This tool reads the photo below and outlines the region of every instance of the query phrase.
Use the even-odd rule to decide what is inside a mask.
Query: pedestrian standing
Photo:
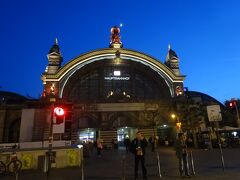
[[[176,154],[179,160],[179,170],[181,177],[192,177],[189,174],[188,156],[187,149],[186,141],[186,137],[183,133],[179,133],[178,135],[178,139],[176,140],[176,144],[175,146],[176,150]]]
[[[124,145],[126,149],[127,154],[129,151],[129,149],[131,142],[128,136],[126,136],[124,140]]]
[[[154,136],[151,136],[148,141],[149,141],[150,145],[151,143],[151,149],[153,153],[155,149],[155,140]]]
[[[97,153],[98,157],[101,157],[101,151],[103,148],[102,141],[99,137],[97,140]]]
[[[147,140],[142,136],[141,132],[137,132],[136,137],[131,143],[131,152],[134,154],[135,160],[134,176],[135,180],[138,178],[138,170],[139,162],[141,162],[142,170],[144,179],[147,179],[147,170],[145,166],[145,149],[147,146]]]

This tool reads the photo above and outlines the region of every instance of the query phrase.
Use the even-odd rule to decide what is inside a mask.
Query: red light
[[[235,100],[231,100],[229,103],[229,107],[232,108],[236,107],[237,105],[237,101]]]
[[[58,116],[63,116],[65,113],[64,109],[60,107],[55,107],[54,110],[54,114]]]

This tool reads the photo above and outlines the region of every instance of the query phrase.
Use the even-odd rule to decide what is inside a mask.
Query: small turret
[[[176,75],[181,75],[179,68],[179,59],[175,51],[172,50],[170,44],[168,47],[168,51],[165,63]]]
[[[58,43],[57,37],[54,44],[52,47],[51,47],[47,56],[48,58],[48,66],[46,68],[45,73],[50,74],[55,74],[61,66],[62,61],[62,57]]]

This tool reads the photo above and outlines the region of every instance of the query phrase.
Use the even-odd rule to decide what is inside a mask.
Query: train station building
[[[162,61],[142,52],[137,51],[124,48],[120,35],[120,29],[114,26],[111,30],[109,47],[82,54],[62,65],[63,58],[57,40],[50,49],[48,55],[48,61],[46,68],[41,77],[43,85],[43,91],[41,99],[33,101],[24,100],[23,106],[19,107],[21,116],[18,120],[19,135],[17,137],[19,141],[40,141],[48,139],[49,133],[49,121],[51,121],[51,108],[50,104],[54,103],[63,106],[66,111],[64,127],[64,132],[54,134],[54,139],[65,139],[74,141],[83,140],[94,140],[100,136],[106,143],[110,143],[112,139],[116,139],[120,142],[128,135],[131,139],[137,130],[141,130],[146,137],[153,135],[166,136],[174,132],[176,122],[170,119],[170,115],[174,110],[174,98],[184,95],[184,81],[185,77],[182,73],[179,67],[179,59],[176,53],[169,46],[166,52],[166,59]],[[6,113],[2,119],[3,123],[2,130],[0,126],[0,134],[3,142],[14,141],[4,129],[8,129],[5,125],[8,117]],[[4,109],[2,104],[1,112],[3,115]],[[213,97],[211,101],[217,101]],[[55,99],[53,103],[50,99]]]

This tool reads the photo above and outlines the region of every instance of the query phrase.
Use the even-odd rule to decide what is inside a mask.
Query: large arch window
[[[70,91],[68,99],[74,101],[93,101],[98,99],[99,97],[99,81],[100,77],[98,73],[98,71],[94,70],[96,71],[91,71],[83,76],[81,76],[76,79],[75,78],[75,83],[70,87],[72,88]]]
[[[163,78],[161,77],[155,72],[148,67],[136,62],[132,62],[128,61],[121,64],[122,65],[117,65],[108,60],[92,63],[85,67],[80,69],[74,74],[69,79],[64,89],[63,93],[63,97],[69,101],[80,102],[131,102],[149,100],[155,100],[167,98],[171,97],[169,88]]]

